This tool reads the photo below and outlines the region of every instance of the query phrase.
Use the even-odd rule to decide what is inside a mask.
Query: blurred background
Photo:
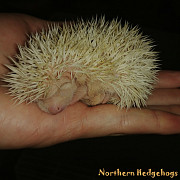
[[[0,150],[0,179],[44,179],[75,179],[76,176],[79,179],[100,179],[97,175],[99,168],[105,168],[112,170],[119,168],[125,171],[133,171],[140,167],[146,170],[150,169],[158,171],[162,168],[167,171],[174,171],[178,170],[180,175],[180,135],[129,135],[128,136],[110,137],[106,137],[89,139],[77,140],[63,143],[50,147],[39,149],[5,150]],[[88,19],[94,16],[105,15],[107,21],[117,17],[123,21],[127,21],[133,26],[138,25],[143,33],[153,39],[156,45],[155,50],[159,52],[159,56],[161,69],[174,70],[180,70],[180,0],[158,0],[154,1],[126,0],[113,0],[109,1],[95,0],[46,0],[33,0],[29,1],[21,0],[1,0],[0,9],[0,13],[23,13],[38,17],[43,19],[56,21],[73,20],[80,18]]]

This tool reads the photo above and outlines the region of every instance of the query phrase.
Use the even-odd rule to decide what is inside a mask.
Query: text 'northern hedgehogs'
[[[110,22],[105,21],[105,17],[98,19],[93,19],[89,21],[80,20],[76,22],[49,25],[46,29],[31,35],[24,46],[18,46],[20,52],[12,59],[12,64],[7,66],[10,72],[4,76],[3,80],[5,81],[10,93],[18,103],[27,102],[36,102],[42,111],[55,114],[61,111],[67,106],[80,100],[87,105],[94,105],[108,103],[116,104],[120,108],[140,107],[145,106],[149,95],[151,94],[154,84],[157,80],[157,53],[152,50],[153,46],[151,41],[146,37],[139,33],[138,27],[130,28],[126,22],[123,27],[117,19]]]

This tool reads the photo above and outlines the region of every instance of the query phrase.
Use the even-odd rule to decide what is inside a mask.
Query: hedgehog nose
[[[62,111],[64,108],[60,106],[50,106],[48,109],[49,113],[54,114],[54,115]]]

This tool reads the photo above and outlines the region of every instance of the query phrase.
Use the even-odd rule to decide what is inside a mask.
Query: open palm
[[[24,103],[19,105],[13,105],[12,97],[6,94],[7,89],[0,87],[0,148],[11,148],[34,147],[42,147],[74,139],[92,137],[103,136],[116,134],[149,133],[169,134],[174,133],[180,133],[180,89],[176,88],[180,86],[180,72],[162,71],[159,75],[159,82],[154,91],[152,96],[148,99],[148,107],[140,110],[135,108],[128,110],[121,110],[117,111],[117,107],[113,105],[101,105],[93,107],[89,107],[79,102],[66,108],[64,111],[56,115],[52,115],[42,112],[35,103],[30,104],[28,105]],[[17,53],[17,44],[23,44],[27,38],[27,34],[40,30],[42,27],[46,27],[47,22],[30,16],[17,14],[0,14],[0,76],[8,71],[3,65],[10,63],[7,57],[12,56]]]

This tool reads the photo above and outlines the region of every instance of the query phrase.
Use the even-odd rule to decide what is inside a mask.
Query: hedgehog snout
[[[56,114],[64,110],[67,106],[71,104],[73,98],[75,93],[76,93],[77,87],[74,80],[68,80],[70,81],[63,82],[63,84],[62,85],[62,81],[57,82],[57,84],[52,86],[51,85],[51,89],[49,92],[47,96],[48,97],[44,99],[39,101],[38,104],[39,108],[42,110],[51,114]],[[64,78],[65,79],[63,76],[62,79]]]
[[[55,115],[56,114],[64,110],[65,108],[65,107],[58,105],[54,105],[56,106],[51,106],[48,108],[48,112]]]

